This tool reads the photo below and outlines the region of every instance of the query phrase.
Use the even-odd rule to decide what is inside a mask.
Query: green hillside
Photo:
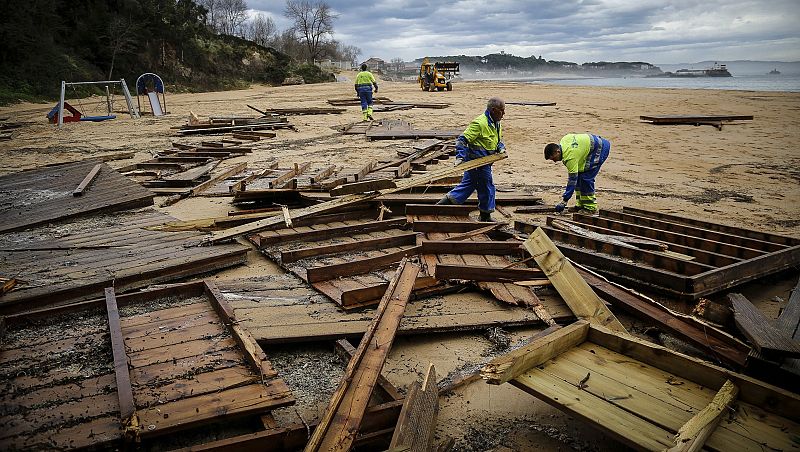
[[[29,0],[6,6],[0,20],[0,68],[0,105],[22,100],[37,101],[57,99],[61,81],[118,80],[124,77],[131,89],[139,74],[153,72],[160,75],[171,91],[204,91],[246,87],[251,83],[279,84],[288,76],[300,75],[309,83],[331,80],[332,75],[321,72],[316,66],[297,63],[283,53],[239,38],[211,33],[205,23],[205,10],[190,0],[84,0],[79,2],[62,0]]]

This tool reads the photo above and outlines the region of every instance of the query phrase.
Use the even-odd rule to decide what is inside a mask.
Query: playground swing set
[[[136,81],[137,102],[138,108],[134,105],[130,92],[124,79],[107,81],[61,82],[60,100],[47,115],[49,122],[57,124],[60,128],[66,122],[91,121],[96,122],[115,119],[116,115],[112,114],[114,110],[114,98],[108,86],[119,86],[126,102],[128,113],[135,119],[141,117],[139,113],[143,111],[140,96],[148,96],[150,111],[154,116],[161,116],[166,114],[166,104],[164,84],[162,80],[158,75],[151,73],[144,73]],[[79,109],[64,100],[68,86],[75,92],[78,85],[105,85],[105,115],[87,115],[85,107],[79,96],[76,96],[76,103]]]

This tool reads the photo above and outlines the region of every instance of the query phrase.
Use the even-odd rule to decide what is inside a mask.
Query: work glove
[[[506,153],[506,149],[504,144],[502,143],[498,144],[497,153],[501,154]]]
[[[463,160],[459,158],[456,158],[454,164],[454,166],[458,166],[462,164],[463,162]]]
[[[566,208],[566,204],[565,202],[561,202],[555,205],[555,211],[560,214],[561,213],[563,213]]]

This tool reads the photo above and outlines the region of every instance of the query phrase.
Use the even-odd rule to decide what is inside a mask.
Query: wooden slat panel
[[[778,328],[768,319],[748,300],[742,294],[729,294],[728,299],[733,309],[735,322],[740,331],[746,336],[759,352],[767,356],[791,357],[796,358],[800,357],[800,344]]]

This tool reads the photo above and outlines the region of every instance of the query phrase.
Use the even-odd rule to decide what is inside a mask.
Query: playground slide
[[[162,109],[156,92],[148,92],[147,94],[150,101],[152,111],[154,116],[163,116],[164,114]]]

